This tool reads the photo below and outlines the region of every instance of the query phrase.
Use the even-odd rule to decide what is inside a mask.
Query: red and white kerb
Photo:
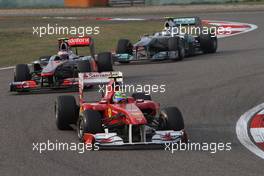
[[[254,116],[253,116],[249,125],[249,132],[251,135],[253,139],[257,146],[261,148],[263,151],[264,149],[264,110],[261,111]]]

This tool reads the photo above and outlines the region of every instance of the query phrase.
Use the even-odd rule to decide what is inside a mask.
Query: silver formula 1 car
[[[140,38],[140,39],[137,43],[133,44],[127,39],[121,39],[118,41],[115,60],[121,63],[129,63],[130,61],[147,59],[154,60],[164,60],[168,59],[175,60],[182,60],[186,56],[192,56],[198,53],[215,53],[217,49],[217,38],[211,30],[212,33],[202,34],[204,33],[195,34],[182,32],[182,28],[189,28],[192,26],[197,28],[194,29],[202,29],[203,25],[199,17],[183,17],[181,18],[166,18],[164,30],[162,32],[158,32],[153,35],[146,35]]]
[[[22,92],[27,91],[45,89],[50,89],[67,88],[78,87],[78,73],[87,72],[92,72],[113,71],[112,62],[112,54],[109,52],[100,53],[97,55],[95,55],[94,48],[94,43],[91,37],[80,37],[68,39],[67,38],[59,39],[58,42],[59,49],[58,54],[51,56],[42,57],[38,60],[33,62],[30,66],[26,64],[20,64],[16,65],[14,72],[14,81],[10,85],[10,91]],[[87,56],[82,56],[78,55],[78,47],[87,47],[87,52],[89,48],[91,55]],[[75,52],[72,50],[75,49]]]

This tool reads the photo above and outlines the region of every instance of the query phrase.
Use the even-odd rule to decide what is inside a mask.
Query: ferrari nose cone
[[[146,119],[140,109],[133,103],[129,104],[126,104],[125,107],[126,110],[128,115],[128,119],[129,119],[131,124],[145,124],[147,123]]]

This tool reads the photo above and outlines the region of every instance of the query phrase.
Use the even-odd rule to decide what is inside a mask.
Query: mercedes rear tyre
[[[200,34],[199,40],[200,38],[201,51],[202,49],[203,53],[215,53],[217,49],[218,45],[217,37],[213,37],[209,34],[205,35],[206,34],[202,34],[201,36]]]

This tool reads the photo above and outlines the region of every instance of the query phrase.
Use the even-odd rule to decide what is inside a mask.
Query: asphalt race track
[[[186,59],[181,62],[138,64],[116,66],[115,70],[124,71],[126,83],[145,84],[166,84],[166,94],[152,94],[153,99],[158,101],[164,106],[176,105],[181,109],[185,118],[186,128],[192,142],[232,142],[232,151],[220,151],[214,154],[208,152],[190,151],[179,151],[172,154],[168,151],[158,150],[118,151],[97,151],[81,154],[71,151],[60,151],[54,152],[48,151],[41,154],[36,151],[32,151],[32,142],[60,141],[65,142],[78,142],[76,133],[72,131],[60,131],[56,130],[53,103],[58,94],[13,95],[8,92],[8,83],[12,80],[13,70],[6,70],[0,71],[0,108],[1,112],[0,125],[0,136],[1,140],[0,153],[0,175],[81,175],[98,176],[107,175],[122,176],[129,175],[134,176],[149,175],[153,176],[164,175],[186,175],[207,176],[205,175],[259,176],[263,175],[263,160],[252,153],[239,143],[235,130],[236,123],[240,116],[249,109],[264,102],[264,56],[264,30],[264,12],[239,12],[235,13],[214,13],[207,15],[198,15],[205,19],[222,20],[250,23],[258,25],[258,29],[248,33],[228,38],[220,39],[218,53],[211,55],[202,55]],[[88,92],[91,99],[95,99],[96,91]]]

